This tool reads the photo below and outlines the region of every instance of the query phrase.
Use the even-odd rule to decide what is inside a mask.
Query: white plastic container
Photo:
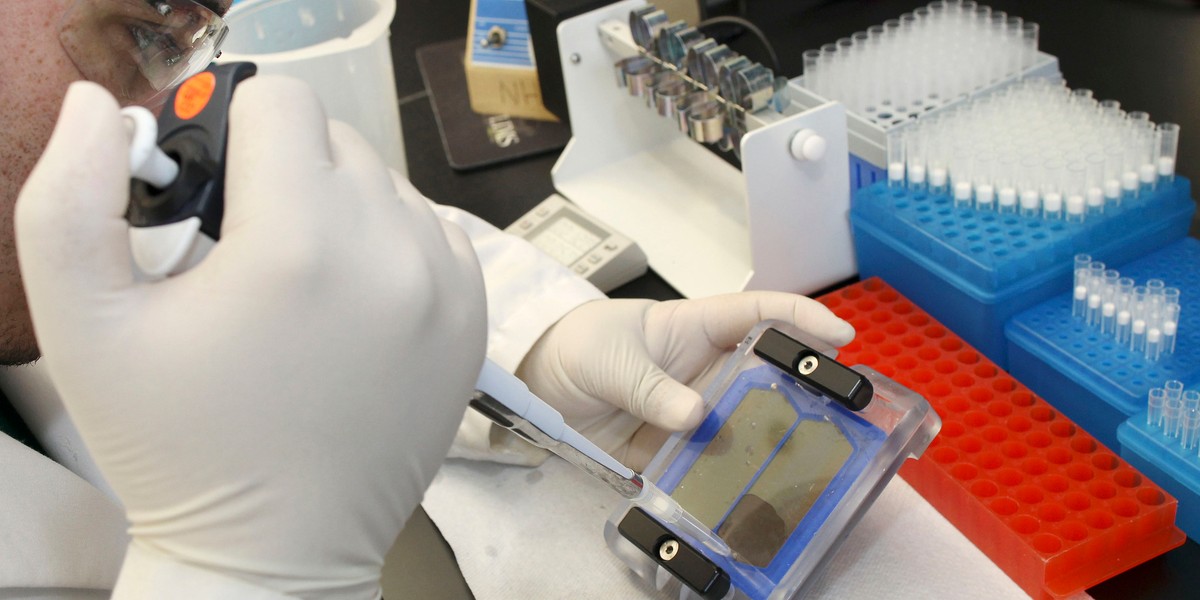
[[[388,165],[406,175],[407,170],[389,39],[391,23],[395,13],[395,0],[243,0],[235,5],[226,18],[230,31],[224,43],[219,62],[249,61],[258,64],[260,74],[283,74],[303,79],[313,87],[326,108],[328,116],[352,125],[377,149]]]

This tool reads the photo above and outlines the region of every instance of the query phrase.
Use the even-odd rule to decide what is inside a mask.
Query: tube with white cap
[[[1158,127],[1158,133],[1159,145],[1157,161],[1158,176],[1165,181],[1173,181],[1175,176],[1175,168],[1180,126],[1174,123],[1160,123]]]

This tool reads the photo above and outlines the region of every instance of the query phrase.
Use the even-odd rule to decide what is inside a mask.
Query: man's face
[[[0,53],[5,59],[0,61],[0,364],[18,364],[35,360],[39,354],[17,265],[12,216],[17,195],[48,141],[69,83],[84,78],[58,40],[63,13],[77,0],[1,0],[0,5]],[[226,11],[232,0],[203,3]]]

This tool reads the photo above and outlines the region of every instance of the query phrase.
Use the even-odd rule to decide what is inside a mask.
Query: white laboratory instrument
[[[838,103],[824,102],[807,110],[787,101],[781,110],[767,109],[744,115],[746,133],[740,140],[741,170],[681,132],[676,121],[662,116],[642,98],[615,84],[614,63],[641,54],[629,26],[630,12],[648,6],[643,0],[624,0],[562,22],[558,28],[558,42],[573,136],[551,173],[557,190],[579,206],[621,230],[644,249],[651,267],[685,297],[701,297],[744,290],[815,291],[851,277],[856,271],[849,221],[849,173],[845,111]]]
[[[603,291],[608,292],[645,273],[648,267],[646,255],[634,241],[574,205],[558,194],[554,193],[508,227],[505,231],[523,238]]]

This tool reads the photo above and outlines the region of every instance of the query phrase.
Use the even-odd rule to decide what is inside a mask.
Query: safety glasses
[[[154,107],[161,103],[170,89],[188,77],[206,68],[219,54],[219,49],[228,29],[223,19],[210,9],[193,0],[78,0],[64,14],[60,30],[60,43],[85,78],[106,87],[122,105],[138,104]]]

